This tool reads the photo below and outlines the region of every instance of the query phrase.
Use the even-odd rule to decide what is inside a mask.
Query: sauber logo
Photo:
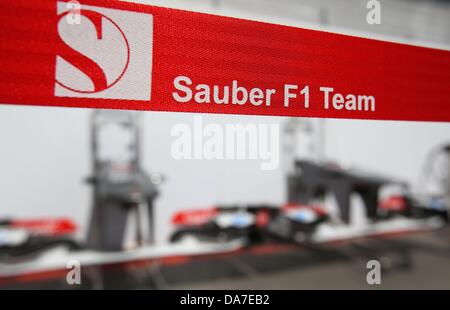
[[[56,58],[56,69],[55,96],[68,97],[118,99],[139,100],[150,101],[151,85],[153,22],[153,15],[141,13],[83,5],[79,11],[79,23],[70,22],[70,9],[66,2],[59,1],[57,5],[59,42],[58,43],[58,54]]]

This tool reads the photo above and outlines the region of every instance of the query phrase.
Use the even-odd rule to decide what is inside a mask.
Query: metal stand
[[[151,180],[143,170],[140,163],[140,129],[136,112],[99,110],[93,113],[91,121],[91,134],[93,170],[93,176],[88,179],[89,183],[93,185],[93,206],[91,222],[88,234],[88,246],[93,249],[109,251],[119,251],[153,243],[154,235],[153,202],[159,192]],[[107,147],[102,140],[106,138],[101,131],[112,127],[124,131],[128,139],[123,147],[123,153],[115,158],[105,156],[103,148]],[[117,146],[119,134],[113,136],[114,145]]]

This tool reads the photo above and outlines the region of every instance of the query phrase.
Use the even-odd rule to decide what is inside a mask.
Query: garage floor
[[[229,260],[233,264],[240,265],[252,268],[248,276],[173,285],[169,288],[182,289],[344,289],[450,289],[450,230],[446,230],[438,232],[417,234],[389,239],[377,239],[330,246],[330,252],[323,255],[322,261],[306,262],[302,249],[284,254],[271,254],[258,258],[248,258],[240,256]],[[379,259],[383,266],[380,285],[368,285],[366,281],[366,262],[372,259]],[[267,266],[279,264],[279,270]],[[295,264],[288,268],[289,263]],[[298,266],[293,262],[298,261]],[[303,260],[304,264],[299,263]]]
[[[450,289],[450,228],[434,232],[420,233],[381,239],[368,239],[323,246],[305,247],[288,245],[251,248],[238,253],[211,257],[203,257],[177,261],[163,262],[140,262],[136,264],[124,266],[107,266],[100,268],[85,270],[81,286],[68,286],[65,282],[65,276],[61,275],[46,279],[27,279],[8,283],[0,287],[4,289],[12,288],[25,289],[37,288],[48,289],[213,289]],[[382,263],[381,285],[368,285],[366,281],[366,262],[373,259],[378,259]]]

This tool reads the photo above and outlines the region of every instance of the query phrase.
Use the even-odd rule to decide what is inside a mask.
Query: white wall
[[[0,217],[70,216],[79,222],[84,230],[89,213],[90,203],[90,188],[82,182],[90,174],[89,123],[89,115],[91,111],[87,109],[32,107],[6,105],[0,107],[0,139],[1,143],[0,164]],[[174,124],[181,123],[192,124],[194,114],[156,113],[144,112],[143,125],[143,164],[147,171],[161,173],[167,177],[161,188],[161,195],[157,202],[158,230],[160,239],[165,239],[170,218],[174,211],[187,208],[209,206],[216,203],[281,202],[284,196],[281,170],[263,171],[259,169],[259,162],[251,160],[231,160],[219,162],[198,160],[186,161],[177,161],[171,157],[171,144],[175,138],[171,137],[171,129]],[[279,118],[211,115],[203,115],[204,123],[252,123],[277,122]]]
[[[90,110],[80,109],[0,106],[1,141],[0,170],[0,216],[28,217],[47,216],[71,216],[86,229],[90,205],[90,189],[82,180],[90,174],[88,118]],[[170,156],[170,147],[174,138],[169,135],[172,125],[178,123],[192,123],[194,114],[184,114],[144,112],[143,162],[147,171],[161,173],[168,178],[161,188],[161,195],[156,204],[158,240],[165,240],[170,229],[169,224],[170,216],[177,210],[188,208],[209,206],[216,203],[283,202],[285,195],[284,173],[281,165],[277,171],[260,171],[258,162],[246,160],[238,161],[205,161],[201,160],[177,161]],[[414,183],[417,179],[422,165],[429,150],[439,144],[450,141],[450,124],[437,123],[372,121],[342,120],[326,120],[326,153],[328,158],[379,173],[383,173]],[[267,123],[279,122],[280,118],[271,117],[203,115],[204,122],[227,123]]]
[[[88,117],[91,111],[84,109],[9,106],[3,104],[0,108],[0,217],[70,216],[80,223],[85,230],[90,206],[90,189],[81,181],[90,174]],[[158,113],[144,112],[144,165],[147,171],[163,173],[168,179],[161,188],[161,195],[157,202],[158,240],[166,240],[170,215],[176,210],[219,203],[250,202],[281,202],[284,198],[283,170],[261,171],[257,162],[243,161],[210,162],[206,161],[174,161],[170,155],[171,138],[170,129],[174,123],[192,123],[193,114]],[[403,178],[411,182],[415,182],[426,154],[431,147],[450,140],[450,124],[436,123],[326,120],[326,156],[376,171]],[[347,32],[363,31],[370,36],[379,30],[368,29],[358,14],[349,16],[349,10],[361,11],[361,5],[354,6],[338,1],[343,7],[332,1],[249,1],[249,5],[243,1],[140,1],[149,3],[265,20],[287,24],[304,25],[323,29],[353,27]],[[449,8],[429,15],[434,21],[431,25],[423,12],[436,9],[424,6],[419,2],[412,2],[416,18],[402,19],[402,6],[398,14],[392,13],[387,14],[391,20],[402,20],[401,25],[405,30],[399,31],[397,26],[385,27],[378,33],[400,35],[399,40],[427,41],[431,44],[449,44]],[[240,116],[204,115],[205,122],[278,122],[281,118]],[[321,7],[332,7],[325,19],[328,25],[318,24],[324,19]],[[406,1],[397,1],[397,6],[405,5]],[[440,25],[447,25],[443,30]]]

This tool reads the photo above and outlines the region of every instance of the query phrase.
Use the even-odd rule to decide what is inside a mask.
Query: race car
[[[301,235],[306,239],[309,234],[312,233],[319,224],[327,220],[327,214],[322,207],[311,205],[287,204],[282,206],[272,205],[252,205],[241,207],[237,206],[231,207],[217,207],[179,212],[174,215],[172,222],[177,228],[170,238],[171,242],[176,242],[188,237],[194,238],[199,241],[218,242],[225,242],[241,238],[245,238],[248,244],[254,244],[269,241],[292,240],[303,241]]]
[[[431,217],[439,217],[448,222],[448,213],[445,200],[439,197],[425,201],[419,201],[410,197],[407,195],[393,195],[381,200],[378,206],[378,217],[381,219],[391,218],[397,216],[401,216],[413,219],[425,219]]]
[[[282,206],[279,212],[272,219],[267,227],[267,230],[272,237],[298,242],[308,242],[311,236],[320,224],[325,222],[329,219],[328,214],[322,206],[290,203]]]
[[[226,242],[238,239],[245,239],[249,243],[254,243],[261,242],[264,237],[264,232],[263,227],[267,226],[276,212],[275,207],[258,205],[256,206],[220,206],[201,209],[182,211],[175,214],[172,219],[172,224],[176,227],[176,231],[170,237],[170,242],[177,242],[187,238],[193,238],[199,241],[212,242]]]
[[[78,243],[74,240],[73,235],[77,230],[77,226],[72,220],[63,218],[57,219],[39,219],[13,220],[5,219],[0,221],[0,259],[17,258],[22,256],[37,255],[43,251],[52,247],[63,245],[71,249],[78,248]]]

